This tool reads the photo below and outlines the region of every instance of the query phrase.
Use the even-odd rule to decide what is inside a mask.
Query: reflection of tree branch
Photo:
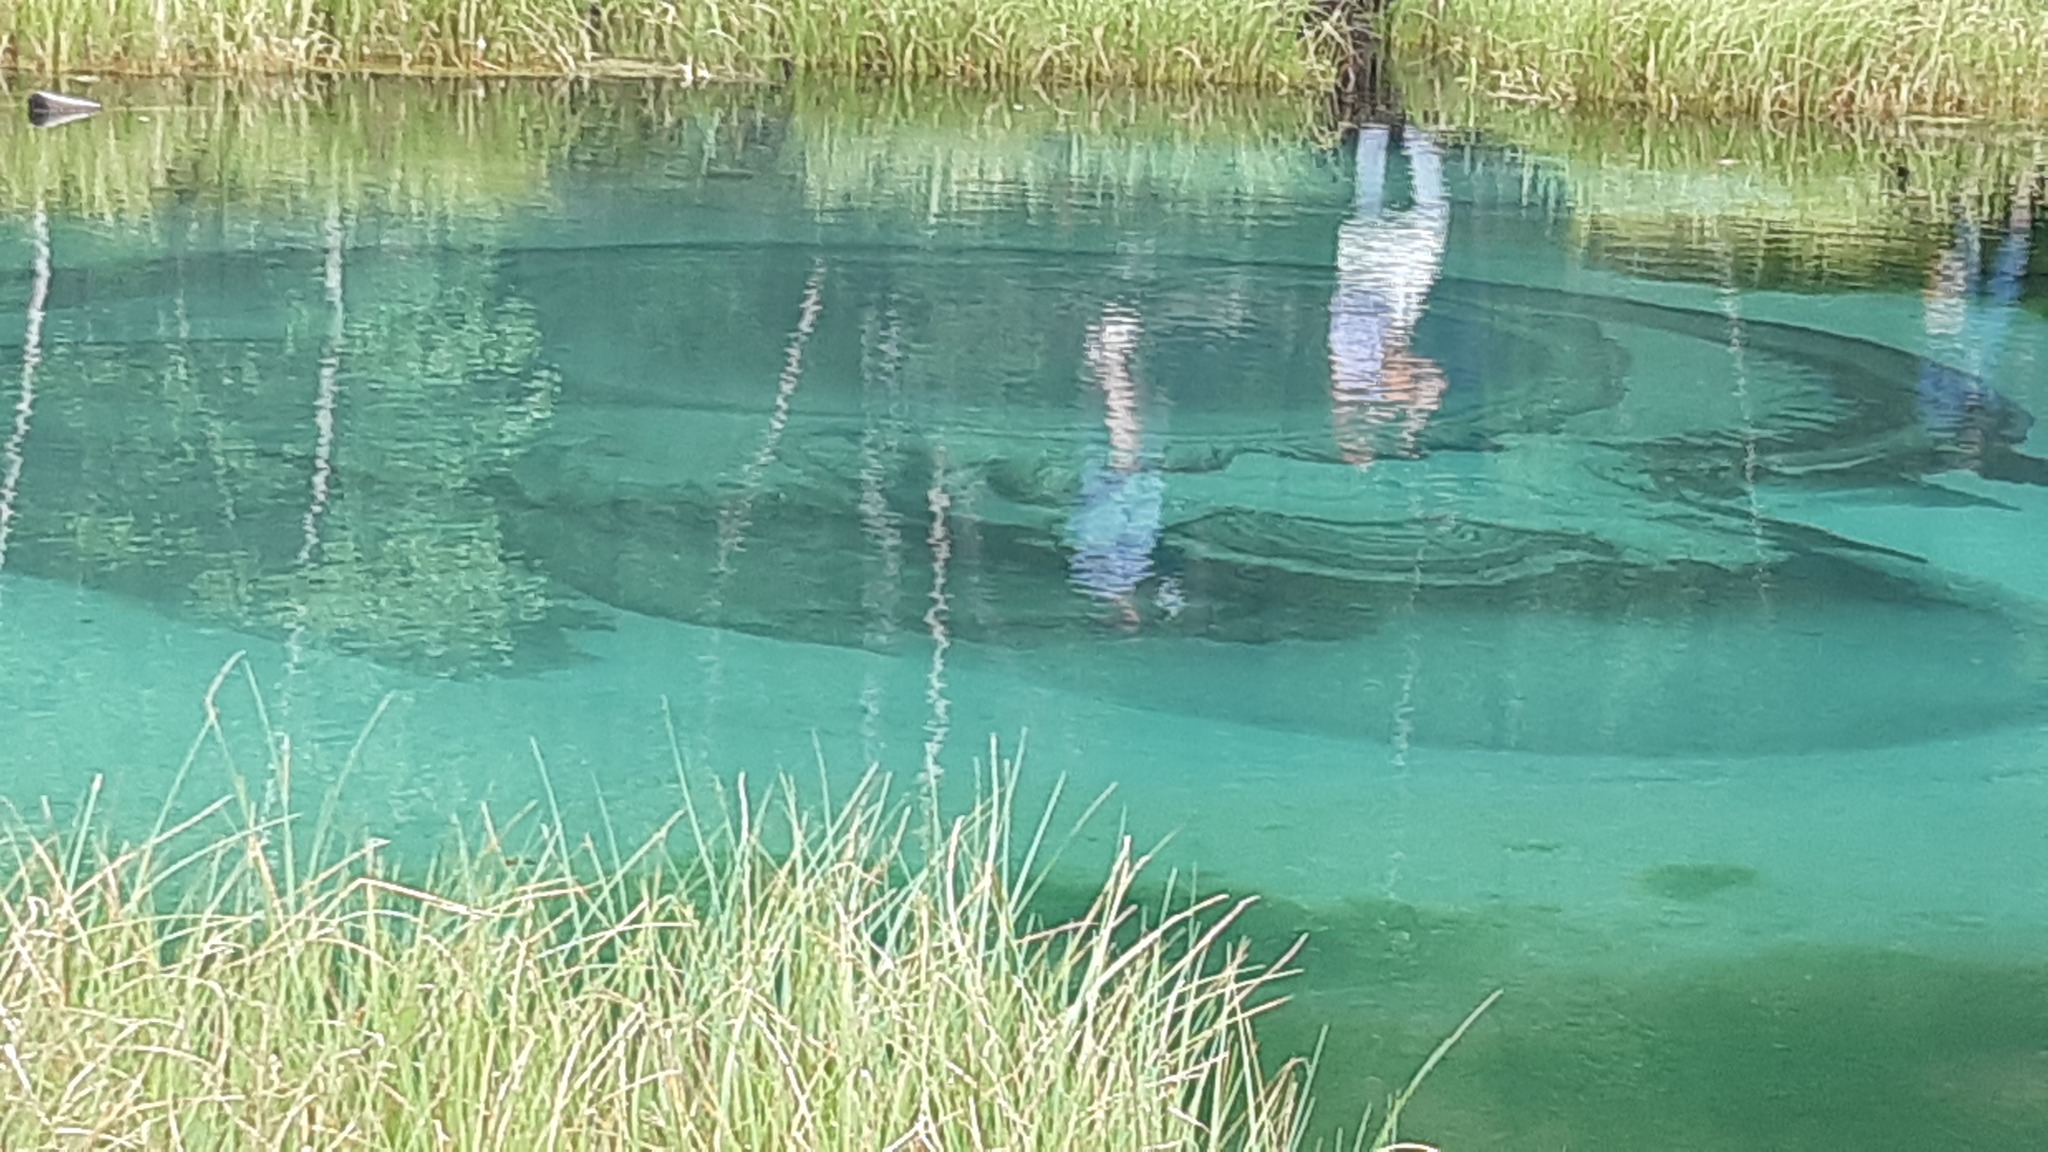
[[[275,270],[261,253],[205,253],[194,276],[176,247],[142,274],[161,291],[161,331],[137,330],[133,339],[52,346],[60,322],[53,285],[48,319],[31,319],[29,387],[14,420],[13,460],[0,460],[0,490],[18,494],[20,447],[31,408],[46,423],[53,389],[94,433],[38,465],[34,517],[10,517],[8,571],[72,579],[284,641],[293,664],[317,646],[408,667],[461,672],[502,664],[511,657],[515,630],[540,618],[547,602],[540,578],[504,554],[494,498],[477,482],[504,467],[547,411],[553,376],[538,364],[539,337],[526,304],[497,292],[487,260],[365,261],[342,245],[356,238],[345,198],[328,214],[327,309],[315,305],[313,361],[301,358],[302,304],[283,281],[321,283],[320,261]],[[351,438],[337,435],[341,367],[349,368]],[[346,361],[339,360],[340,292],[347,280]],[[230,318],[243,336],[219,338],[220,321]],[[390,238],[405,221],[386,216],[381,231]],[[0,452],[10,451],[7,427],[0,427]],[[74,397],[66,384],[91,382]]]
[[[24,453],[35,401],[35,377],[42,358],[41,346],[52,268],[48,215],[39,201],[31,218],[34,249],[33,280],[27,312],[20,383],[13,428],[0,455],[0,570],[4,570],[7,548],[17,508],[19,484],[24,465]]]
[[[339,368],[345,334],[344,290],[344,235],[338,202],[330,202],[325,228],[327,244],[324,285],[330,312],[329,333],[320,366],[315,405],[316,442],[310,501],[303,520],[303,542],[296,561],[302,567],[311,561],[319,545],[319,521],[328,503],[335,430],[334,420],[337,397]]]
[[[789,420],[794,393],[800,383],[805,348],[822,309],[822,285],[826,269],[823,260],[815,262],[805,290],[797,324],[788,345],[767,428],[753,458],[742,469],[739,496],[720,512],[712,607],[721,606],[725,588],[733,573],[733,557],[742,549],[754,501],[758,498],[764,474],[774,461]]]
[[[511,659],[515,629],[538,618],[547,603],[541,583],[505,556],[496,511],[474,483],[502,465],[546,412],[550,374],[537,366],[538,336],[523,303],[498,294],[487,267],[476,263],[372,262],[348,267],[348,212],[331,209],[327,217],[326,330],[313,411],[326,451],[316,449],[311,479],[302,465],[272,479],[273,506],[288,513],[302,557],[268,565],[251,549],[237,553],[259,567],[251,604],[228,607],[238,618],[253,610],[285,632],[293,654],[301,640],[415,666],[464,671]],[[283,381],[264,390],[272,412],[305,411]],[[338,436],[341,368],[349,369],[351,437]]]
[[[735,556],[743,550],[753,508],[768,469],[773,465],[790,418],[794,395],[801,381],[804,353],[822,309],[822,287],[826,272],[825,261],[815,259],[800,307],[797,325],[790,336],[766,428],[754,455],[742,466],[737,497],[720,508],[717,519],[716,548],[711,585],[706,598],[707,614],[715,621],[722,613],[727,589],[735,572]],[[705,713],[702,729],[708,735],[723,688],[722,630],[714,631],[710,649],[704,657],[703,700]]]
[[[328,335],[319,368],[314,409],[316,435],[310,499],[302,520],[302,541],[295,565],[302,573],[312,565],[320,547],[320,524],[329,501],[335,432],[338,374],[345,335],[344,278],[345,239],[338,200],[330,198],[325,221],[326,258],[323,273],[323,284],[330,314]],[[303,598],[292,608],[293,619],[287,641],[287,685],[302,664],[308,605]],[[288,688],[280,703],[288,707],[291,699]]]
[[[897,317],[893,303],[885,301],[874,340],[879,361],[876,372],[870,373],[866,342],[875,325],[865,325],[861,376],[864,424],[860,448],[860,493],[858,509],[863,531],[874,550],[874,562],[863,588],[862,605],[869,621],[863,637],[868,644],[885,649],[892,647],[896,631],[904,539],[899,515],[888,506],[888,486],[903,434],[900,375],[903,356]],[[861,696],[863,712],[863,755],[869,766],[879,762],[882,751],[881,724],[881,683],[879,669],[871,664],[866,673]],[[878,384],[882,393],[878,416],[875,394]]]
[[[931,519],[926,541],[932,557],[932,579],[928,608],[924,617],[933,646],[927,677],[927,702],[929,710],[926,732],[923,781],[934,788],[943,773],[939,762],[949,730],[949,702],[946,692],[946,656],[950,647],[948,579],[952,549],[949,521],[950,499],[946,486],[948,476],[944,452],[942,447],[934,452],[932,481],[927,493],[927,504]]]
[[[1739,430],[1743,451],[1741,472],[1751,537],[1756,559],[1756,577],[1759,599],[1769,601],[1769,582],[1767,533],[1758,491],[1760,457],[1748,357],[1748,325],[1741,309],[1740,291],[1735,278],[1733,252],[1723,232],[1720,222],[1716,220],[1712,229],[1713,246],[1719,263],[1722,283],[1719,295],[1723,313],[1728,323],[1727,345],[1741,424]]]

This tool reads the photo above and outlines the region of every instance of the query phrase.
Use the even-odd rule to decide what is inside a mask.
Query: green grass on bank
[[[972,811],[942,823],[922,804],[893,803],[872,777],[830,806],[801,805],[789,784],[706,811],[689,806],[635,851],[569,844],[547,824],[525,837],[489,822],[420,878],[402,878],[376,841],[348,854],[289,819],[289,771],[274,776],[270,801],[221,802],[119,849],[92,832],[92,802],[71,832],[35,833],[14,818],[0,841],[0,1147],[472,1149],[1292,1149],[1304,1143],[1308,1066],[1262,1064],[1252,1023],[1274,1000],[1291,952],[1261,965],[1232,936],[1237,907],[1220,897],[1138,910],[1132,887],[1145,861],[1121,850],[1084,915],[1042,926],[1024,913],[1047,856],[1046,824],[1012,825],[1012,768],[1001,768]]]
[[[1475,89],[1507,99],[1565,107],[1642,111],[1663,115],[1789,116],[1810,118],[1940,116],[2019,118],[2048,114],[2048,7],[2037,0],[1394,0],[1387,35],[1402,64],[1460,78]]]
[[[769,0],[740,4],[689,0],[13,0],[0,8],[0,67],[36,76],[83,71],[152,75],[390,72],[466,75],[659,75],[701,79],[776,79],[798,74],[909,80],[942,79],[985,85],[1226,87],[1320,93],[1334,85],[1350,44],[1344,12],[1371,6],[1308,0]],[[1824,117],[1966,116],[2012,118],[2048,113],[2048,6],[2029,0],[1390,0],[1384,36],[1401,69],[1455,78],[1502,98],[1559,106],[1676,114]]]
[[[13,0],[0,8],[0,63],[34,75],[76,70],[146,74],[396,71],[471,74],[666,74],[713,79],[780,77],[786,73],[955,79],[984,83],[1214,85],[1268,89],[1315,87],[1329,83],[1342,41],[1314,0],[769,0],[739,4],[686,0],[212,0]]]

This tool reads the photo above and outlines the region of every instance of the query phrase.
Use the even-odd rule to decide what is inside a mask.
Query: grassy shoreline
[[[2022,120],[2048,115],[2048,8],[2031,0],[1422,0],[1393,0],[1384,33],[1398,61],[1497,99],[1559,108],[1628,111],[1657,116],[1716,116],[1754,119],[1887,120],[1935,117]]]
[[[563,3],[509,0],[484,5],[441,0],[189,0],[173,7],[136,0],[17,0],[0,10],[0,68],[39,76],[81,71],[133,75],[324,73],[398,73],[434,75],[663,76],[699,81],[783,79],[797,74],[1022,85],[1216,86],[1275,91],[1317,90],[1330,85],[1345,43],[1330,9],[1318,0],[1013,0],[985,5],[948,0],[773,0],[741,5],[634,0]]]
[[[288,775],[275,776],[276,804],[221,801],[119,848],[93,829],[90,800],[77,827],[53,832],[0,820],[0,1147],[47,1147],[79,1138],[120,1147],[937,1149],[958,1147],[1291,1150],[1307,1143],[1309,1062],[1262,1063],[1253,1022],[1274,1005],[1293,952],[1256,962],[1231,926],[1245,903],[1180,896],[1141,910],[1133,887],[1146,861],[1125,843],[1084,914],[1044,925],[1027,913],[1048,852],[1047,825],[1012,825],[1012,771],[1000,768],[976,807],[944,822],[871,777],[831,806],[802,805],[787,780],[749,799],[744,785],[713,813],[686,806],[635,851],[566,841],[555,826],[484,824],[419,878],[397,871],[375,841],[345,853],[290,818]],[[1404,1092],[1369,1146],[1362,1128],[1339,1147],[1386,1147]]]
[[[1427,85],[1449,81],[1506,102],[1640,114],[1794,119],[2037,118],[2048,114],[2048,10],[2032,0],[1793,0],[1776,4],[1703,0],[1383,0],[1240,0],[771,0],[743,5],[637,0],[549,3],[538,0],[187,0],[172,7],[146,0],[18,0],[0,9],[0,72],[42,77],[84,73],[141,76],[368,74],[480,77],[659,77],[694,82],[782,80],[802,76],[967,83],[978,86],[1220,88],[1324,96],[1363,62],[1355,54],[1382,43],[1396,74]]]
[[[951,1148],[1287,1152],[1306,1147],[1392,1150],[1400,1114],[1422,1081],[1499,993],[1438,1044],[1403,1090],[1371,1101],[1372,1114],[1310,1120],[1316,1057],[1262,1053],[1255,1025],[1287,999],[1301,936],[1255,951],[1239,921],[1254,900],[1198,894],[1172,874],[1157,880],[1126,834],[1076,889],[1060,859],[1101,799],[1063,833],[1057,784],[1034,814],[1018,807],[1019,760],[992,744],[975,766],[969,803],[944,803],[935,780],[897,790],[875,769],[840,789],[778,775],[764,785],[691,773],[671,732],[673,814],[631,842],[609,818],[572,832],[541,762],[542,799],[505,818],[485,809],[434,850],[347,831],[338,806],[361,747],[321,774],[320,805],[307,807],[292,742],[269,723],[252,673],[235,656],[206,690],[203,724],[150,814],[117,804],[97,776],[67,817],[0,798],[0,1146],[216,1149],[764,1149],[931,1152]],[[239,668],[257,712],[253,729],[224,716],[220,696]],[[229,794],[200,807],[185,799],[188,783],[220,771]],[[236,767],[254,741],[263,749],[255,776]],[[1060,900],[1039,900],[1058,867]]]

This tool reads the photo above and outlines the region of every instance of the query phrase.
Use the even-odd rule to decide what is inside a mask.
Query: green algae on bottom
[[[1289,1002],[1262,1022],[1262,1046],[1270,1058],[1322,1048],[1313,1090],[1320,1117],[1347,1117],[1384,1099],[1470,1007],[1495,987],[1506,993],[1429,1077],[1426,1089],[1403,1113],[1403,1136],[1466,1152],[1544,1148],[1694,1150],[1712,1152],[1916,1148],[2015,1148],[2033,1146],[2048,1129],[2048,961],[1941,957],[1878,947],[1788,945],[1735,955],[1644,964],[1642,941],[1573,931],[1562,913],[1518,908],[1432,909],[1375,899],[1315,909],[1265,897],[1242,923],[1259,949],[1308,932]],[[1734,866],[1706,866],[1704,876],[1747,884]]]
[[[1534,974],[1511,984],[1494,1020],[1475,1032],[1407,1117],[1413,1134],[1462,1148],[1550,1147],[1691,1149],[2012,1148],[2031,1146],[2047,1128],[2048,964],[1959,961],[1870,948],[1794,947],[1628,975]],[[1319,1100],[1342,1108],[1335,1084],[1324,1082]]]

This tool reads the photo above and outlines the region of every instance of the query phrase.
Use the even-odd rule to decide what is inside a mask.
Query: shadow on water
[[[2028,1146],[2048,1127],[2048,1057],[2040,1046],[2048,1015],[2048,965],[1976,964],[1868,949],[1791,948],[1715,963],[1629,977],[1555,976],[1513,981],[1489,1028],[1476,1031],[1411,1114],[1412,1131],[1457,1147],[1698,1148],[2010,1148]],[[1334,1035],[1328,1056],[1333,1073],[1354,1058],[1342,1035]],[[1395,1048],[1369,1040],[1354,1049],[1361,1064]],[[1284,1026],[1276,1021],[1275,1042],[1284,1043]]]
[[[1497,987],[1506,992],[1436,1070],[1406,1112],[1402,1135],[1449,1149],[1797,1149],[2014,1148],[2034,1146],[2048,1122],[2048,963],[1947,958],[1880,948],[1777,945],[1738,955],[1645,961],[1646,951],[1624,940],[1574,939],[1568,964],[1546,958],[1569,928],[1557,912],[1531,908],[1435,909],[1375,898],[1316,908],[1263,896],[1238,922],[1256,958],[1270,959],[1306,933],[1287,1003],[1264,1019],[1263,1042],[1274,1060],[1323,1048],[1314,1094],[1319,1128],[1352,1127],[1365,1107],[1380,1108],[1472,1007]],[[1709,864],[1664,866],[1637,878],[1642,897],[1689,907],[1727,897],[1760,881],[1748,869]],[[1083,892],[1049,890],[1039,904],[1048,917],[1080,908]]]

